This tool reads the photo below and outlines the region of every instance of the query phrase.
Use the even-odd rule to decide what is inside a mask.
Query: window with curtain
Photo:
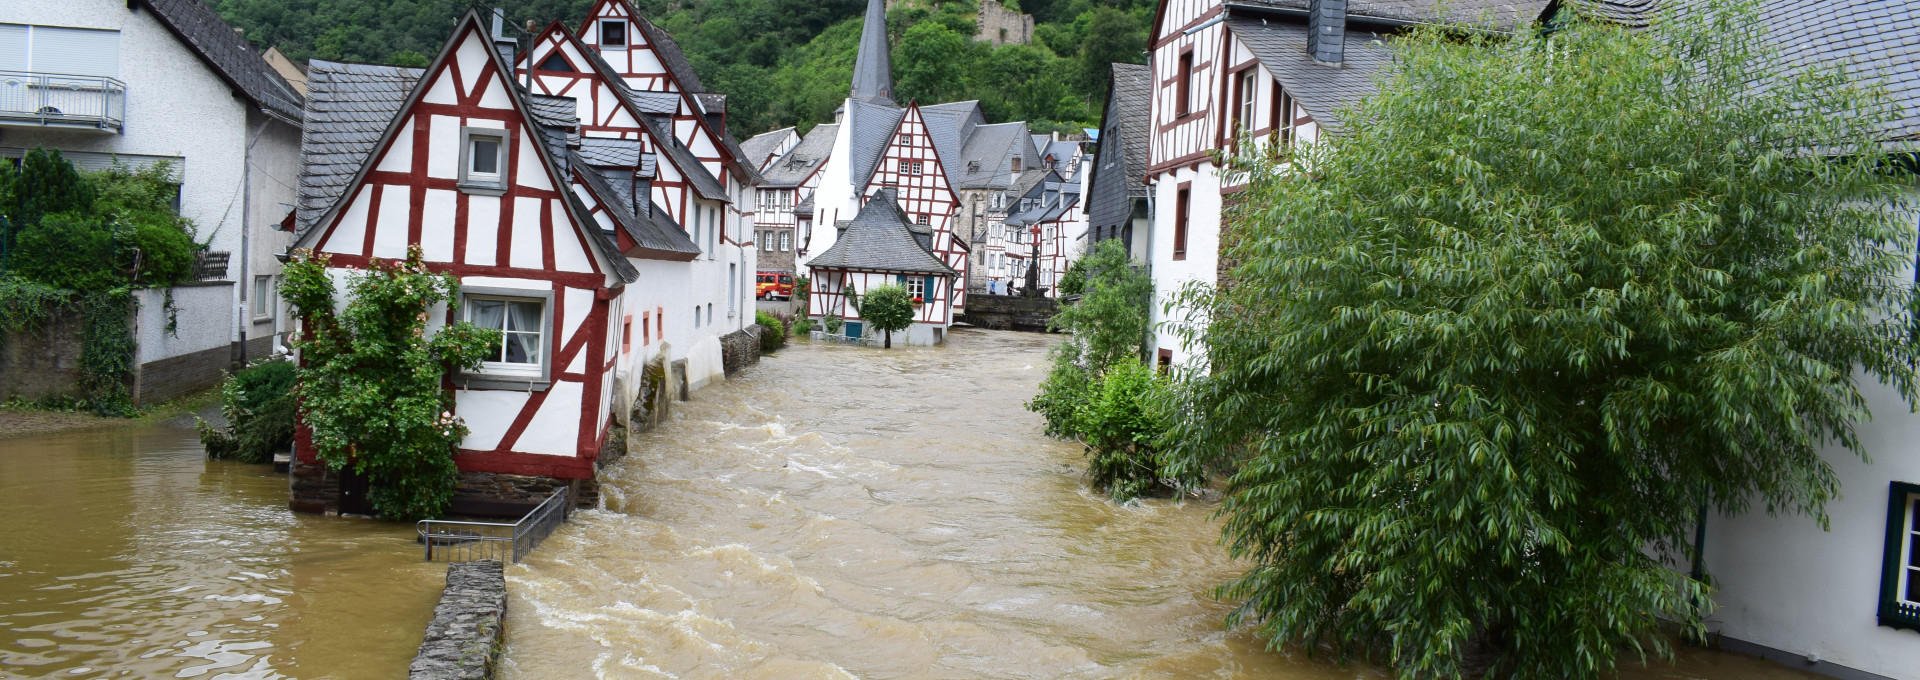
[[[501,373],[539,374],[543,362],[545,325],[545,300],[495,296],[469,295],[464,308],[467,321],[479,327],[501,331],[502,336],[498,344],[490,348],[482,366],[482,373]]]

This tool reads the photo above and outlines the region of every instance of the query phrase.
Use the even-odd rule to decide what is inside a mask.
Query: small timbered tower
[[[951,188],[919,106],[909,104],[877,162],[863,192],[863,199],[870,201],[882,191],[891,189],[908,222],[931,232],[931,251],[964,279],[969,261],[969,249],[964,240],[955,236],[954,222],[960,207],[959,197]],[[950,303],[957,308],[964,308],[965,286],[960,286],[951,292]]]

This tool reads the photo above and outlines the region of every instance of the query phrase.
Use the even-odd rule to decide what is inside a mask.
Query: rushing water
[[[391,678],[403,676],[437,598],[445,567],[423,563],[410,526],[372,521],[295,515],[287,509],[287,477],[267,467],[207,460],[190,426],[174,423],[0,439],[0,678],[36,677],[227,678]]]
[[[511,567],[506,672],[507,678],[1279,678],[1291,680],[1386,677],[1378,672],[1266,651],[1250,634],[1221,626],[1230,604],[1210,600],[1204,592],[1239,569],[1225,557],[1207,503],[1165,501],[1118,507],[1087,490],[1079,447],[1044,437],[1038,418],[1022,409],[1046,370],[1047,336],[956,330],[945,347],[883,351],[835,346],[794,346],[773,355],[738,379],[702,391],[664,426],[633,441],[631,456],[606,471],[604,510],[578,514],[525,563]],[[1695,651],[1678,662],[1624,673],[1633,678],[1810,678],[1754,659]]]

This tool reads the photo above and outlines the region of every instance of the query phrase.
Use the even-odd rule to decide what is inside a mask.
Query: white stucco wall
[[[1210,284],[1216,283],[1217,259],[1222,199],[1217,171],[1210,162],[1199,162],[1197,169],[1185,166],[1154,176],[1154,183],[1149,189],[1155,193],[1153,227],[1150,253],[1155,296],[1152,318],[1156,349],[1172,349],[1175,364],[1188,365],[1199,348],[1188,348],[1166,323],[1170,318],[1163,306],[1191,281],[1200,281]],[[1191,181],[1188,226],[1184,259],[1174,259],[1174,230],[1179,184]],[[1188,316],[1176,310],[1171,319],[1185,320]]]
[[[1890,481],[1920,483],[1920,420],[1894,390],[1862,374],[1857,379],[1874,419],[1858,426],[1859,437],[1870,463],[1838,447],[1829,447],[1825,456],[1841,483],[1841,496],[1826,506],[1831,528],[1824,531],[1812,518],[1800,515],[1768,516],[1759,509],[1737,518],[1715,517],[1708,520],[1704,563],[1720,588],[1709,626],[1726,637],[1834,665],[1896,679],[1920,678],[1920,632],[1878,627],[1876,615],[1881,583]]]
[[[169,289],[143,289],[134,291],[137,306],[135,331],[138,344],[138,361],[142,364],[210,349],[229,347],[231,332],[231,311],[226,305],[233,295],[232,286],[229,282],[180,286]],[[167,309],[166,296],[171,289],[173,298],[172,312]],[[171,317],[173,330],[167,331]]]

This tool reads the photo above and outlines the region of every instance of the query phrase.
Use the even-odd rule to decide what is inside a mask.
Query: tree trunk
[[[884,333],[884,342],[883,349],[891,349],[891,330],[885,330]]]

